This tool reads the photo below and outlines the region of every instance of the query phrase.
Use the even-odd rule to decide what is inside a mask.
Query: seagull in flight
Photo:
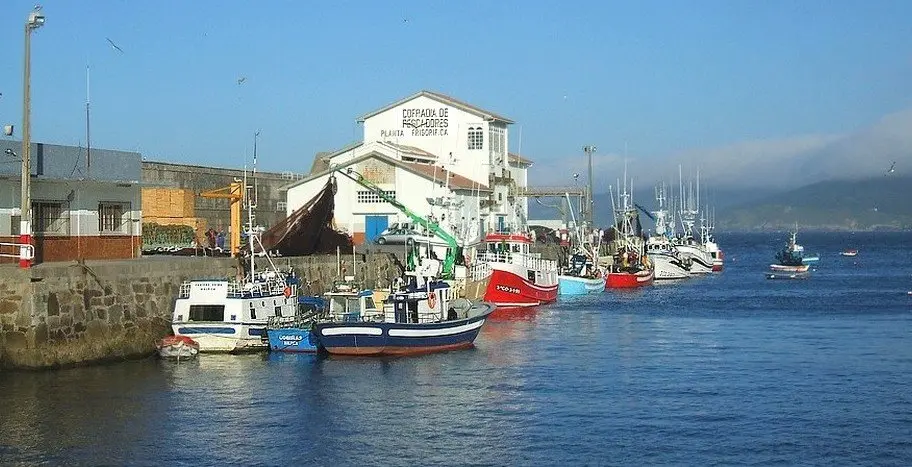
[[[896,162],[894,161],[893,161],[890,167],[885,175],[896,172],[895,171],[895,166]]]
[[[123,54],[124,52],[121,48],[114,43],[110,38],[106,37],[107,42],[112,46],[112,48]]]
[[[246,77],[244,76],[242,77],[240,77],[237,81],[238,86],[246,81]]]

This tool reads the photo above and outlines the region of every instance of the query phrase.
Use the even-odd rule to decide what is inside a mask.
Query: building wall
[[[353,165],[354,169],[365,176],[370,181],[385,191],[394,191],[396,199],[417,215],[424,216],[433,215],[438,219],[445,218],[447,213],[438,207],[431,206],[427,199],[445,195],[446,190],[440,181],[435,182],[399,167],[389,165],[379,159],[371,158]],[[387,215],[390,223],[409,220],[408,216],[387,202],[365,202],[364,197],[359,201],[357,192],[364,192],[368,189],[342,175],[336,175],[337,187],[335,202],[335,218],[336,227],[351,234],[357,245],[363,241],[365,229],[365,216],[374,215]],[[326,185],[328,174],[288,189],[288,210],[304,205]],[[462,207],[458,212],[459,216],[470,220],[479,218],[479,194],[461,190],[455,193],[455,200],[462,203]]]
[[[173,188],[188,189],[197,194],[204,191],[226,187],[236,179],[243,179],[245,171],[238,169],[219,168],[161,162],[142,161],[142,182],[146,188]],[[266,228],[273,226],[286,217],[286,196],[282,188],[301,176],[289,172],[281,173],[258,172],[256,178],[258,205],[254,212],[256,223]],[[208,227],[229,231],[230,219],[229,201],[225,199],[209,199],[195,196],[195,217],[202,219]],[[242,219],[246,223],[246,212]]]
[[[439,157],[439,164],[460,174],[485,185],[489,184],[489,172],[498,167],[506,167],[506,149],[508,142],[508,129],[502,123],[492,123],[503,130],[504,140],[504,149],[502,155],[491,153],[490,123],[482,117],[442,103],[426,96],[420,96],[412,100],[368,118],[363,123],[363,142],[368,143],[375,141],[387,141],[398,144],[420,148]],[[482,148],[469,150],[468,140],[469,128],[481,128]]]

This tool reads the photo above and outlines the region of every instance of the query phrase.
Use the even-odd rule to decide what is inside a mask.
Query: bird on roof
[[[121,53],[124,53],[124,51],[110,39],[111,38],[106,37],[107,42],[112,46],[112,48]]]

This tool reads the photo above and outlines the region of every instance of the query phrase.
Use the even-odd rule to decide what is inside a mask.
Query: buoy
[[[428,307],[432,309],[436,307],[436,296],[435,292],[429,292],[428,295]]]
[[[291,287],[286,286],[284,289],[284,296],[286,297],[290,297],[292,293],[292,291]]]

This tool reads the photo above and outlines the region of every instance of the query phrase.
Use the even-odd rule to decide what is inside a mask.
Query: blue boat
[[[402,355],[419,354],[471,347],[486,319],[496,309],[493,304],[485,302],[474,303],[464,298],[451,299],[451,286],[443,281],[423,278],[419,276],[408,276],[388,296],[383,312],[345,316],[330,310],[329,319],[318,321],[314,324],[314,333],[321,349],[330,354],[343,355]]]
[[[285,352],[306,352],[315,353],[318,349],[317,342],[312,332],[312,326],[317,316],[324,312],[326,308],[326,300],[320,297],[308,296],[300,296],[298,300],[298,309],[295,317],[276,317],[270,320],[267,326],[266,333],[270,351]]]
[[[563,267],[558,277],[558,281],[559,285],[558,290],[559,295],[584,295],[589,293],[602,292],[605,288],[605,279],[593,265],[591,260],[585,255],[577,253],[570,256],[568,267]]]

